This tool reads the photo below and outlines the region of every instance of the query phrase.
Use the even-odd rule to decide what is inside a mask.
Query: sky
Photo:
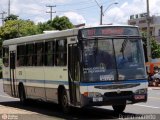
[[[45,12],[50,12],[50,8],[45,6],[52,5],[57,7],[53,7],[53,12],[55,11],[57,13],[53,13],[53,17],[58,16],[67,16],[74,25],[85,23],[87,26],[91,26],[98,25],[100,22],[100,6],[103,6],[103,10],[104,14],[103,19],[103,24],[127,24],[127,20],[129,19],[130,15],[142,13],[146,13],[146,0],[10,0],[10,5],[11,13],[12,14],[18,15],[20,19],[31,20],[35,22],[36,24],[39,22],[45,22],[49,20],[50,18],[50,14]],[[149,0],[150,15],[156,15],[156,16],[160,15],[160,0]],[[8,12],[8,2],[9,0],[0,0],[0,13],[2,13],[2,11]],[[0,20],[0,26],[2,25],[1,18]],[[118,3],[119,4],[114,4],[114,3]],[[7,14],[4,15],[7,16]]]

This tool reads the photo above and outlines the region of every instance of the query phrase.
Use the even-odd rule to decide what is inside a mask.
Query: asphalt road
[[[58,105],[50,103],[47,103],[35,101],[30,101],[28,105],[27,106],[23,106],[19,103],[19,99],[10,97],[3,92],[3,87],[1,79],[0,82],[0,120],[4,120],[1,118],[6,117],[6,113],[8,115],[7,117],[9,118],[21,120],[21,119],[26,120],[48,120],[75,119],[120,119],[124,118],[129,119],[134,119],[132,118],[141,119],[145,118],[152,119],[160,119],[160,89],[156,89],[156,90],[149,88],[149,94],[147,103],[140,103],[132,105],[128,105],[125,110],[123,114],[118,114],[113,111],[112,107],[108,106],[99,107],[95,107],[83,109],[73,108],[71,113],[66,115],[61,112]]]

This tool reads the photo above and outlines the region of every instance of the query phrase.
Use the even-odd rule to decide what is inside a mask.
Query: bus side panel
[[[26,94],[28,98],[39,99],[45,100],[45,96],[44,81],[44,68],[42,67],[27,67],[25,68],[26,76]]]
[[[4,67],[3,65],[3,70],[2,74],[3,78],[3,86],[4,92],[11,96],[12,96],[11,90],[10,79],[10,74],[9,69],[10,71],[9,67]]]
[[[25,67],[16,67],[16,85],[17,93],[19,96],[19,92],[18,87],[21,82],[24,86],[25,88],[26,84],[25,78],[26,79]],[[26,91],[26,90],[25,89],[25,91]]]
[[[46,95],[46,99],[49,101],[58,102],[58,89],[59,85],[63,85],[65,88],[66,89],[68,90],[68,74],[67,74],[68,72],[66,68],[67,67],[45,67],[45,71],[44,69],[45,75],[45,85]]]

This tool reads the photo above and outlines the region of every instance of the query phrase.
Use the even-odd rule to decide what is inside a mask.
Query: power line
[[[101,7],[97,1],[95,0],[96,4],[100,7]]]
[[[75,5],[74,6],[82,4],[81,5],[88,3],[88,4],[94,1],[88,0],[83,0],[85,1],[71,3],[57,4],[55,5],[58,6],[71,6]],[[40,3],[42,6],[47,3],[44,2],[41,2]],[[34,0],[36,3],[40,1],[38,0]]]
[[[70,11],[83,10],[93,7],[97,6],[95,5],[90,6],[81,8],[73,9],[61,10],[63,11],[59,10],[61,11],[57,11],[54,13],[59,12],[66,12]],[[30,7],[30,9],[42,12],[45,12],[44,10],[40,9],[38,9]],[[47,13],[51,13],[49,12],[47,12]],[[57,5],[56,4],[56,6],[57,6]]]
[[[49,5],[45,7],[49,7],[50,9],[50,11],[45,13],[50,13],[50,20],[52,20],[52,14],[57,12],[55,10],[54,13],[52,8],[57,6],[56,5],[52,6],[53,5]]]
[[[92,5],[84,7],[77,8],[73,9],[69,9],[61,11],[55,11],[53,12],[53,9],[51,8],[58,6],[56,5],[52,6],[54,5],[49,5],[45,7],[49,7],[50,9],[51,10],[46,12],[45,10],[33,8],[31,6],[30,9],[42,12],[45,12],[50,14],[50,20],[52,20],[52,15],[54,14],[52,13],[60,12],[58,13],[63,12],[76,11],[80,11],[80,12],[86,9],[91,8],[96,6],[98,5],[93,4],[95,5]],[[79,2],[79,3],[83,4],[81,3],[87,3],[87,0],[86,2]],[[105,4],[109,2],[104,2],[101,4]],[[73,3],[71,4],[75,4],[77,3]],[[77,4],[78,5],[78,1]],[[64,5],[65,5],[65,4],[64,3]],[[69,5],[69,4],[68,3],[68,5]]]
[[[7,13],[3,11],[4,12],[0,13],[2,16],[0,19],[2,19],[2,27],[4,24],[4,14],[8,14]]]
[[[59,11],[54,12],[54,13],[59,12],[64,12],[75,11],[83,10],[93,7],[95,7],[97,5],[94,5],[90,6],[81,8],[73,9],[62,10],[62,11],[61,10]],[[40,9],[38,9],[30,7],[29,9],[35,10],[41,12],[46,12],[44,10]],[[50,14],[52,13],[48,12],[46,13],[50,13]]]
[[[71,11],[82,10],[86,9],[97,6],[95,5],[91,6],[90,6],[82,8],[73,9],[61,11],[56,11],[59,12],[66,12]]]
[[[73,6],[77,5],[90,4],[91,2],[92,1],[87,1],[83,2],[78,2],[65,4],[59,4],[56,6],[72,6],[75,5]],[[92,3],[93,3],[94,2],[92,2]]]
[[[86,6],[86,7],[80,7],[80,8],[76,8],[76,9],[59,10],[59,11],[56,11],[57,12],[81,11],[81,10],[85,10],[85,9],[91,8],[97,6],[97,5],[90,5],[90,6]],[[41,9],[32,8],[31,6],[30,9],[38,11],[43,12],[43,11],[45,12],[44,10]],[[103,2],[102,4],[105,4],[109,2]],[[51,11],[50,12],[46,12],[52,14],[50,13]],[[55,7],[58,5],[54,6]],[[47,5],[46,7],[48,7]],[[54,13],[55,13],[55,12]]]
[[[61,11],[56,11],[59,12],[63,12],[74,11],[78,10],[76,11],[81,10],[83,10],[97,6],[98,5],[94,5],[90,6],[81,8],[73,9]],[[104,2],[101,4],[106,4],[108,2]]]

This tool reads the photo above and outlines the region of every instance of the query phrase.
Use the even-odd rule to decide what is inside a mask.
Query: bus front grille
[[[133,92],[129,91],[118,91],[120,92],[116,91],[118,92],[107,92],[103,95],[106,97],[129,97],[133,96]]]

